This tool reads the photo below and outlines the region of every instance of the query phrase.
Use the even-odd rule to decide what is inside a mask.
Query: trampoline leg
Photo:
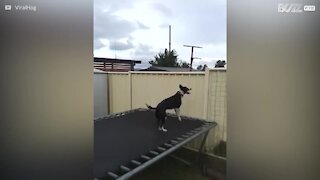
[[[209,131],[207,131],[204,136],[201,143],[198,154],[196,161],[197,162],[201,161],[200,160],[200,158],[203,152],[204,145],[206,141],[207,137],[209,133]]]

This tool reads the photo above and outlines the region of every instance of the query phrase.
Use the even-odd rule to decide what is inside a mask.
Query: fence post
[[[129,99],[130,103],[129,101],[130,110],[132,110],[132,75],[131,71],[128,72],[128,76],[129,90]]]
[[[208,117],[207,113],[208,111],[208,100],[209,96],[208,98],[209,90],[209,80],[210,72],[209,68],[206,67],[205,69],[204,84],[204,106],[203,115],[203,119],[207,119]]]

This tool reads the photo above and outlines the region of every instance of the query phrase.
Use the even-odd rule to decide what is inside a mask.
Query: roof
[[[119,63],[134,64],[141,64],[141,61],[140,60],[136,60],[122,59],[112,58],[108,58],[94,57],[94,62],[102,62],[115,63]]]
[[[141,64],[141,61],[137,60],[122,59],[108,58],[94,57],[94,68],[97,69],[104,71],[122,71],[124,72],[134,70],[134,66],[137,64]]]
[[[148,67],[150,68],[143,69],[139,71],[162,71],[177,72],[189,72],[190,70],[190,68],[174,67],[169,67],[153,66]],[[193,69],[191,70],[193,71],[197,71],[199,70]]]

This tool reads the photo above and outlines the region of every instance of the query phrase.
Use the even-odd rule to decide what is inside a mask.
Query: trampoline
[[[142,108],[111,115],[94,121],[94,176],[96,180],[107,179],[127,179],[164,157],[168,155],[188,142],[201,135],[204,135],[200,148],[199,153],[201,152],[207,136],[210,129],[214,127],[217,124],[213,122],[207,122],[203,120],[185,116],[181,116],[182,122],[173,114],[168,113],[168,117],[165,125],[169,132],[158,131],[157,126],[157,121],[154,114],[154,111]]]

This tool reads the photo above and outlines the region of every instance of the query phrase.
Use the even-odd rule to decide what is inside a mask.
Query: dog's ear
[[[180,84],[179,83],[179,88],[182,89],[182,85]]]

